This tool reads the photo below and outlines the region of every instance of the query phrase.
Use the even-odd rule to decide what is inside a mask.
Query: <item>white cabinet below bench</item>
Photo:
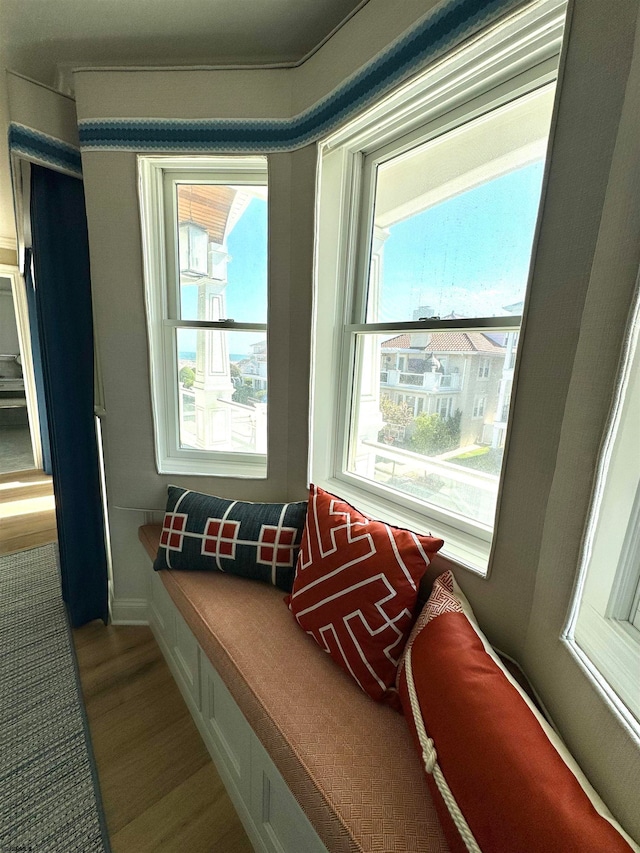
[[[255,850],[265,853],[327,853],[326,849],[274,764],[237,705],[224,683],[199,645],[174,603],[157,572],[151,572],[149,582],[149,617],[150,625]]]

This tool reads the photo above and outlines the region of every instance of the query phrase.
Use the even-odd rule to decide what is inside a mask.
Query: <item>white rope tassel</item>
[[[437,762],[437,755],[433,741],[426,733],[414,684],[411,657],[412,648],[409,648],[405,657],[405,668],[407,684],[412,713],[422,751],[423,760],[427,773],[431,774],[446,805],[450,815],[469,853],[482,853],[482,852],[451,791]]]

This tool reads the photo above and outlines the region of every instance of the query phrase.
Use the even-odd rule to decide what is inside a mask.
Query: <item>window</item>
[[[486,358],[480,361],[478,368],[478,378],[485,379],[489,377],[490,373],[490,359]]]
[[[539,204],[564,14],[564,4],[550,0],[511,18],[410,83],[321,145],[311,472],[313,480],[381,518],[444,536],[446,555],[483,574],[487,570],[500,484],[512,372],[511,355],[519,328]],[[389,404],[393,390],[411,386],[424,402],[410,412]]]
[[[453,401],[451,397],[440,397],[436,399],[435,410],[441,419],[445,419],[451,416],[452,413]]]
[[[208,251],[209,237],[207,229],[201,227],[190,222],[179,225],[179,244],[180,266],[181,272],[205,276],[208,272]]]
[[[473,407],[473,411],[472,418],[479,418],[483,417],[485,413],[486,397],[476,397],[474,401]]]
[[[637,302],[627,339],[627,347],[599,466],[585,540],[580,578],[573,610],[565,637],[576,654],[608,692],[613,691],[613,700],[624,714],[631,712],[636,731],[640,720],[640,541],[640,397],[640,348],[638,344],[640,324],[640,301]]]
[[[267,417],[267,162],[265,157],[214,157],[139,157],[139,168],[145,268],[145,290],[151,361],[151,382],[158,472],[266,477]]]

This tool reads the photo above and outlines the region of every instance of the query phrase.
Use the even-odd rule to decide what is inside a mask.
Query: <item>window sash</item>
[[[181,405],[178,375],[177,331],[181,329],[267,332],[268,324],[237,321],[226,319],[216,321],[180,320],[179,228],[175,185],[181,183],[252,185],[268,185],[267,157],[227,155],[218,157],[139,155],[138,160],[138,178],[143,244],[145,299],[148,327],[156,464],[159,473],[258,478],[267,477],[267,454],[236,451],[219,451],[180,447],[180,417]]]
[[[218,186],[230,184],[236,186],[268,186],[268,173],[266,157],[247,157],[230,155],[226,158],[208,158],[209,167],[201,163],[199,168],[172,168],[171,163],[179,163],[183,158],[166,158],[169,164],[161,168],[161,179],[162,185],[160,191],[164,214],[164,250],[166,254],[166,261],[164,271],[164,281],[166,289],[166,304],[164,316],[170,319],[181,320],[181,304],[179,260],[180,228],[178,213],[177,186],[181,184],[196,184],[206,186]],[[193,158],[184,158],[190,164]]]
[[[357,248],[353,270],[353,283],[347,322],[353,325],[365,323],[369,325],[377,322],[376,312],[369,302],[371,274],[376,264],[374,221],[376,205],[376,192],[378,168],[427,145],[445,138],[454,132],[463,130],[477,120],[501,113],[514,103],[543,93],[555,85],[556,74],[550,76],[545,66],[544,74],[540,68],[540,78],[526,81],[517,78],[508,85],[493,89],[489,86],[483,95],[461,103],[458,109],[452,111],[454,118],[449,114],[424,122],[407,133],[398,135],[372,151],[360,152],[354,184],[354,190],[359,196],[356,209],[357,222],[354,231]],[[398,321],[394,319],[390,322],[396,326]],[[471,318],[479,322],[483,318]]]
[[[402,511],[424,516],[425,510],[425,501],[386,487],[382,484],[353,472],[358,414],[361,396],[358,392],[357,381],[358,339],[381,332],[390,335],[419,330],[488,331],[498,332],[519,331],[521,318],[516,316],[479,318],[471,320],[433,320],[400,324],[359,324],[347,326],[344,331],[343,350],[348,354],[343,362],[352,365],[345,382],[342,398],[342,413],[337,432],[343,439],[336,448],[337,452],[331,477],[341,484],[368,493],[369,497],[378,501],[382,500]],[[458,530],[483,542],[480,550],[488,554],[486,546],[491,543],[493,527],[450,510],[445,510],[434,504],[428,504],[429,518],[448,529],[453,521]],[[501,473],[498,488],[498,497],[502,477]],[[408,392],[412,386],[406,386]],[[455,402],[451,407],[455,411]],[[511,397],[512,388],[508,390]],[[510,402],[506,398],[505,405]]]

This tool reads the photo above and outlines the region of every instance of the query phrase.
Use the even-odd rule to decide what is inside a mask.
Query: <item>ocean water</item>
[[[196,355],[195,351],[179,351],[178,356],[180,360],[191,361],[196,361]],[[230,353],[229,358],[230,362],[237,362],[249,357],[250,357],[250,354],[246,354]]]

